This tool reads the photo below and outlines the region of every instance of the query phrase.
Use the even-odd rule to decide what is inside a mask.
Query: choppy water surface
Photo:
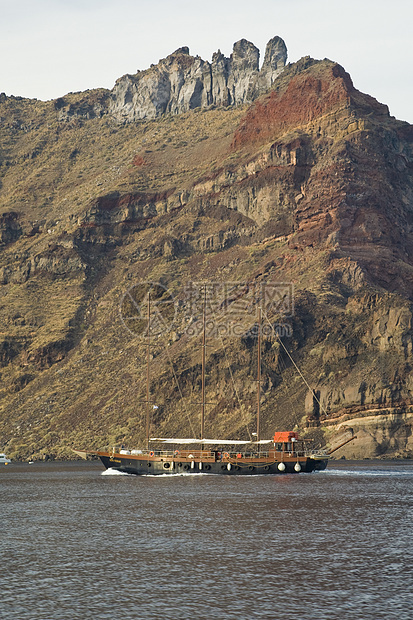
[[[2,565],[0,576],[0,617],[9,620],[114,620],[264,619],[275,620],[387,620],[413,617],[413,463],[366,462],[332,462],[327,471],[310,474],[243,477],[226,477],[202,475],[147,477],[103,475],[99,463],[11,465],[0,468],[1,525],[0,542]]]

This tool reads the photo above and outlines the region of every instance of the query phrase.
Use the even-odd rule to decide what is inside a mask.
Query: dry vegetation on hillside
[[[268,282],[292,284],[294,306],[286,317],[273,308],[267,318],[291,331],[283,340],[323,402],[324,411],[316,412],[306,387],[275,337],[263,339],[262,434],[296,426],[308,434],[321,421],[326,437],[341,415],[365,416],[374,407],[387,414],[395,407],[406,416],[410,413],[412,356],[411,291],[413,254],[409,233],[412,217],[412,133],[406,125],[388,117],[385,107],[354,90],[346,73],[328,60],[318,64],[307,59],[287,69],[270,92],[250,108],[199,110],[149,121],[119,125],[108,114],[91,118],[88,110],[108,95],[104,90],[69,95],[59,102],[45,102],[3,97],[0,101],[0,307],[1,335],[0,440],[12,458],[69,457],[71,447],[96,448],[125,440],[132,445],[143,439],[146,364],[145,339],[132,334],[121,316],[124,294],[140,281],[160,282],[175,297],[177,312],[170,329],[152,340],[151,392],[158,405],[152,424],[157,433],[198,434],[200,387],[200,339],[187,332],[195,317],[184,294],[189,282],[232,282],[257,288]],[[247,438],[254,429],[256,404],[256,340],[247,333],[255,322],[257,304],[252,300],[250,311],[237,318],[241,337],[210,338],[207,360],[208,432]],[[409,422],[399,419],[381,427],[382,439],[370,428],[363,431],[369,439],[369,453],[411,454]],[[367,442],[351,443],[357,457]],[[226,322],[223,309],[213,319]]]

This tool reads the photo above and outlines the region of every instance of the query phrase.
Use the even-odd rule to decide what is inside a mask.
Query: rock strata
[[[151,337],[151,395],[157,396],[152,428],[161,436],[195,436],[199,415],[202,344],[198,283],[210,282],[212,327],[206,352],[207,433],[245,440],[256,425],[257,309],[260,291],[272,293],[264,299],[266,332],[262,342],[261,420],[263,437],[294,427],[324,443],[335,445],[354,432],[359,438],[334,454],[353,458],[413,455],[413,127],[390,116],[387,107],[355,89],[349,75],[335,62],[307,57],[288,67],[271,83],[285,63],[285,46],[280,39],[269,42],[261,70],[257,48],[244,39],[236,44],[230,59],[218,51],[209,64],[182,48],[145,72],[121,78],[112,93],[103,90],[68,94],[52,103],[0,96],[0,207],[0,323],[4,326],[0,340],[0,436],[11,458],[32,458],[34,453],[69,455],[70,445],[97,448],[122,442],[138,447],[144,438],[147,345],[142,283],[160,283],[176,301],[159,320],[163,327]],[[247,109],[235,107],[265,91]],[[193,107],[209,109],[202,113],[178,115]],[[124,316],[126,299],[133,313]],[[305,384],[291,360],[300,368]]]

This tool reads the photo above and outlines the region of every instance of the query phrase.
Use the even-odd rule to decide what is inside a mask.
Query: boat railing
[[[161,459],[174,460],[178,459],[208,461],[235,461],[239,459],[261,459],[291,457],[304,457],[313,455],[314,453],[304,449],[298,449],[298,446],[293,450],[240,451],[210,450],[190,450],[186,449],[182,450],[148,449],[135,450],[117,446],[113,446],[110,452],[113,454],[149,457],[157,457]]]
[[[118,446],[113,446],[109,452],[113,454],[140,456],[159,457],[169,459],[185,458],[188,459],[215,459],[215,452],[207,450],[182,450],[144,449],[137,450],[131,449],[121,448]]]
[[[323,458],[327,459],[329,458],[329,454],[324,450],[314,450],[309,453],[309,457],[321,459]]]

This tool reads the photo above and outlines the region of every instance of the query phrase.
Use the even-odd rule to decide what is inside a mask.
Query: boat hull
[[[314,459],[309,457],[287,458],[282,460],[266,459],[217,461],[213,462],[205,462],[198,460],[171,459],[167,460],[155,457],[137,458],[128,455],[97,453],[105,468],[117,470],[124,473],[136,475],[162,475],[197,474],[232,475],[253,475],[309,473],[323,470],[327,467],[328,459]]]

